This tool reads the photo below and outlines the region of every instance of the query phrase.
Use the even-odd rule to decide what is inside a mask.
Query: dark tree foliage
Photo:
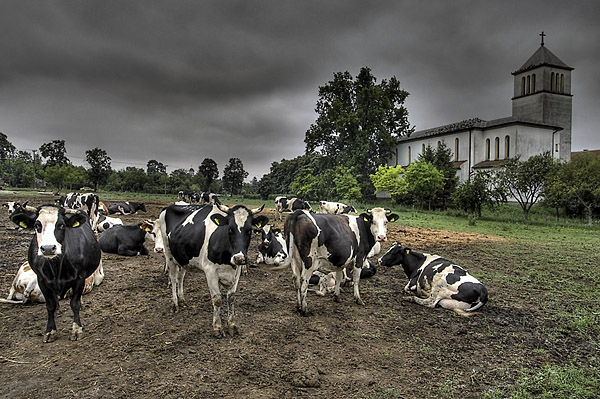
[[[100,183],[105,184],[111,171],[111,159],[105,150],[98,148],[94,148],[94,149],[86,151],[86,161],[90,166],[88,173],[90,179],[93,183],[96,192]]]
[[[480,218],[482,215],[482,207],[486,205],[492,208],[498,197],[493,184],[495,177],[491,172],[481,171],[482,172],[473,173],[468,180],[462,183],[457,187],[452,196],[456,207],[469,213],[476,214]]]
[[[163,175],[167,173],[166,170],[166,166],[162,163],[158,161],[153,159],[154,160],[149,160],[147,163],[147,173],[149,176],[152,175],[158,175],[162,174]]]
[[[444,187],[441,193],[439,193],[433,205],[437,208],[446,208],[451,201],[451,197],[457,186],[458,182],[458,178],[456,175],[457,170],[453,163],[453,156],[452,152],[442,140],[435,150],[429,145],[426,148],[424,152],[420,155],[419,160],[423,160],[429,162],[444,175],[445,180]]]
[[[407,110],[403,105],[409,93],[400,88],[400,82],[394,77],[377,84],[375,78],[368,67],[362,67],[356,79],[348,72],[339,72],[334,74],[334,79],[323,86],[319,87],[319,98],[316,105],[317,119],[305,133],[306,154],[317,153],[325,157],[327,170],[339,166],[354,168],[364,196],[371,196],[374,190],[369,175],[376,172],[377,166],[387,164],[399,136],[410,134],[413,129],[409,126]]]
[[[211,186],[214,181],[218,178],[219,173],[217,163],[213,159],[209,158],[205,158],[202,162],[198,169],[198,173],[204,177],[204,184],[202,188],[203,191],[210,191]]]
[[[325,158],[317,154],[306,154],[289,160],[283,159],[279,162],[272,162],[270,172],[262,177],[258,183],[257,191],[260,195],[262,199],[268,199],[270,194],[290,194],[290,185],[301,169],[310,168],[316,173],[321,173],[325,170],[324,166]]]
[[[39,149],[42,157],[46,159],[46,166],[49,167],[57,165],[58,166],[63,166],[67,165],[71,163],[69,159],[67,158],[66,153],[65,140],[53,140],[52,142],[43,144]]]
[[[248,176],[248,172],[245,171],[243,165],[242,161],[238,158],[230,158],[229,161],[224,170],[223,177],[223,188],[227,191],[234,195],[239,194],[242,190],[244,179]]]
[[[0,132],[0,160],[5,160],[13,158],[16,151],[16,147],[9,141],[7,136],[4,133]]]

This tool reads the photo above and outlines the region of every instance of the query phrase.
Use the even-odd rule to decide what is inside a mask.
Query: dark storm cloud
[[[600,148],[593,126],[600,123],[596,114],[600,81],[595,78],[599,7],[596,2],[520,1],[487,2],[471,1],[334,1],[235,1],[213,2],[183,1],[59,1],[45,2],[7,1],[0,3],[0,48],[0,128],[19,149],[35,148],[53,139],[66,139],[68,154],[75,161],[84,157],[85,150],[100,146],[108,152],[115,168],[144,165],[151,158],[169,165],[169,169],[195,167],[207,156],[216,160],[221,171],[230,157],[240,157],[252,176],[267,173],[271,162],[300,155],[304,150],[304,134],[316,117],[314,110],[319,86],[327,83],[338,70],[357,74],[360,68],[368,65],[379,80],[396,76],[410,95],[406,103],[411,124],[423,129],[474,117],[493,119],[511,115],[512,75],[539,46],[539,31],[546,30],[548,48],[574,69],[574,151],[583,147]]]

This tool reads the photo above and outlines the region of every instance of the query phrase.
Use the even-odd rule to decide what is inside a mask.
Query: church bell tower
[[[562,127],[560,131],[555,133],[553,152],[552,157],[570,161],[571,146],[572,111],[571,74],[573,68],[568,66],[545,47],[544,39],[545,33],[541,32],[541,44],[537,51],[516,71],[512,73],[514,77],[514,95],[512,99],[512,116],[520,121],[540,123],[553,126]]]

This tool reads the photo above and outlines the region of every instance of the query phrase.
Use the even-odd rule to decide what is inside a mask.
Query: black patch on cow
[[[356,255],[358,247],[358,243],[355,235],[350,228],[347,218],[336,216],[338,215],[318,214],[312,215],[321,231],[318,238],[318,246],[325,246],[329,254],[328,261],[335,267],[342,267],[348,260],[352,254]]]
[[[462,268],[455,265],[454,267],[454,271],[451,273],[447,274],[446,278],[447,284],[451,285],[459,281],[463,277],[467,275],[467,271]]]
[[[204,221],[212,210],[212,206],[200,205],[172,205],[166,208],[165,215],[166,231],[170,248],[174,258],[180,265],[185,266],[189,264],[190,259],[199,256],[204,241],[205,233],[205,228]],[[193,220],[193,224],[182,225],[183,221],[194,212],[199,210]]]
[[[124,256],[136,256],[138,253],[142,255],[147,255],[148,251],[144,246],[146,231],[139,227],[141,225],[130,225],[126,226],[122,225],[117,225],[110,228],[106,229],[99,238],[98,241],[103,252],[118,254]]]
[[[451,295],[451,298],[462,302],[469,303],[473,305],[479,302],[486,303],[488,299],[488,295],[486,287],[480,283],[468,282],[464,282],[458,286],[458,289],[456,294]]]
[[[452,264],[451,262],[443,258],[437,258],[429,263],[421,272],[419,276],[417,281],[418,287],[422,289],[426,286],[431,286],[432,281],[435,275],[439,273]],[[437,267],[436,271],[433,267]]]

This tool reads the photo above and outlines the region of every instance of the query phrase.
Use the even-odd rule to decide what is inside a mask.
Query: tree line
[[[87,150],[85,160],[88,167],[73,165],[67,155],[65,140],[55,140],[41,145],[39,149],[30,151],[18,150],[9,140],[6,134],[0,132],[0,176],[8,186],[19,188],[55,188],[60,192],[64,190],[74,191],[89,185],[96,192],[99,188],[110,191],[157,193],[171,193],[197,191],[225,192],[235,195],[243,191],[254,192],[257,185],[256,179],[250,184],[244,182],[248,175],[244,168],[242,161],[238,158],[230,158],[228,163],[224,168],[222,177],[219,178],[218,164],[211,158],[205,158],[198,167],[197,172],[192,169],[177,169],[168,174],[164,164],[154,159],[147,162],[146,169],[130,166],[115,171],[111,165],[111,159],[105,150],[98,148]]]

